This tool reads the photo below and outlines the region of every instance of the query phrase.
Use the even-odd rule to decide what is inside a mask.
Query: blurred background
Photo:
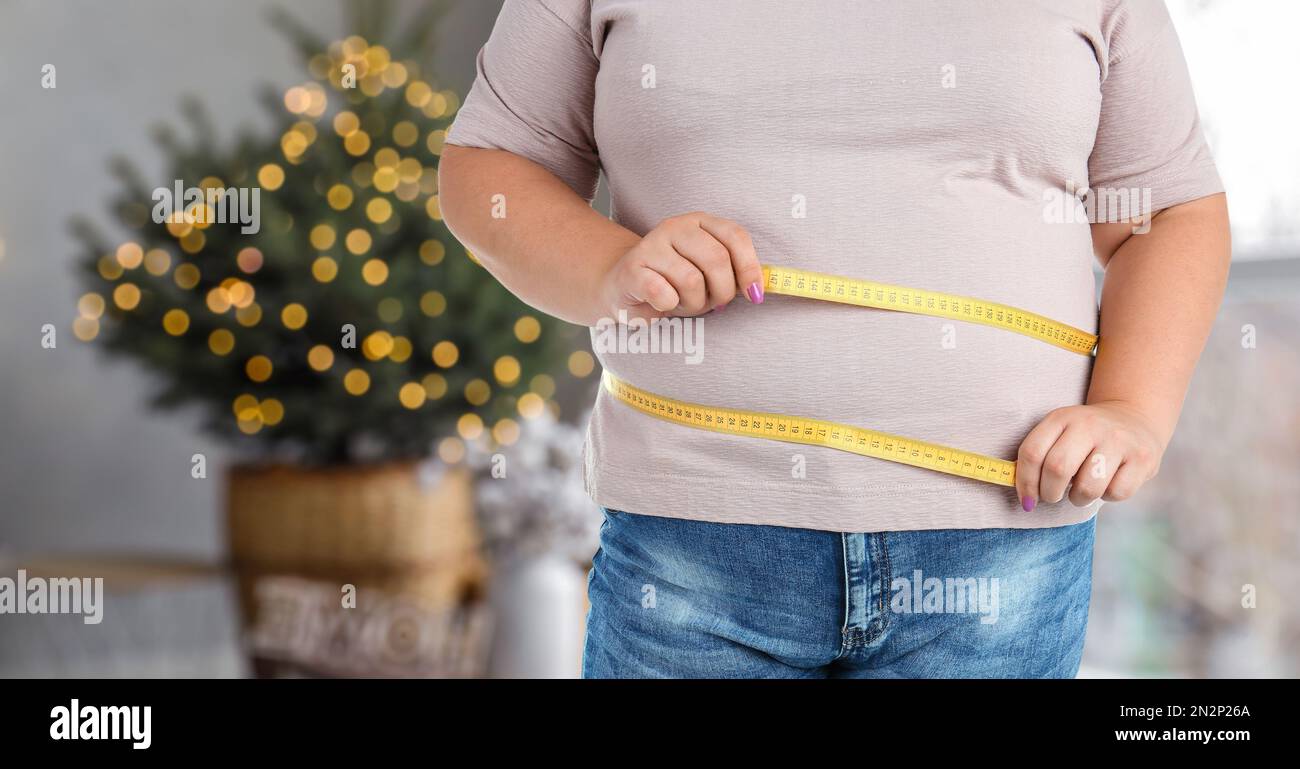
[[[579,455],[587,405],[599,375],[583,332],[534,313],[496,286],[441,224],[435,173],[443,136],[472,80],[475,53],[490,32],[500,0],[353,2],[314,0],[178,5],[167,0],[0,0],[0,179],[0,574],[104,577],[108,596],[102,625],[85,625],[79,616],[0,614],[0,676],[573,676],[579,671],[585,580],[600,514],[582,494]],[[1101,511],[1083,676],[1297,676],[1300,668],[1300,160],[1293,132],[1300,110],[1282,81],[1300,62],[1289,32],[1300,22],[1300,5],[1279,0],[1170,0],[1232,209],[1236,255],[1227,297],[1160,475],[1137,500]],[[243,236],[200,205],[154,224],[149,193],[178,179],[201,188],[261,186],[261,231]],[[338,346],[350,325],[356,346]]]

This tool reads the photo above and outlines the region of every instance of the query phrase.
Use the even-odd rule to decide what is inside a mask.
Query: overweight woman
[[[451,130],[441,165],[441,204],[448,225],[506,287],[538,310],[592,328],[605,378],[591,420],[585,458],[587,489],[606,514],[592,572],[584,671],[587,677],[1063,677],[1077,673],[1087,625],[1095,516],[1103,500],[1126,500],[1156,473],[1223,292],[1229,258],[1228,220],[1221,184],[1201,129],[1184,59],[1166,8],[1159,0],[948,1],[754,0],[508,0],[478,60],[477,80]],[[670,345],[608,344],[613,326],[694,331],[695,355]],[[590,207],[602,171],[612,200],[609,219]],[[1099,310],[1093,269],[1106,270]]]

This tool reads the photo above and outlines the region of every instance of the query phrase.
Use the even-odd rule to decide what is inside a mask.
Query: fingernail
[[[1027,496],[1021,499],[1023,511],[1028,512],[1032,512],[1036,505],[1036,500],[1031,496]]]
[[[715,312],[721,312],[725,310],[727,305],[725,304],[718,304],[714,309]]]
[[[761,304],[764,300],[764,294],[762,286],[757,282],[755,282],[750,284],[746,292],[749,299],[753,304]]]

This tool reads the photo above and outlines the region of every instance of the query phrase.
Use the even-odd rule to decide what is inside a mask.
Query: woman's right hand
[[[696,212],[671,217],[661,222],[620,258],[602,279],[599,299],[615,320],[623,310],[630,317],[652,318],[670,316],[696,316],[716,309],[721,310],[740,293],[744,293],[751,303],[758,304],[763,302],[763,275],[750,235],[736,222]]]

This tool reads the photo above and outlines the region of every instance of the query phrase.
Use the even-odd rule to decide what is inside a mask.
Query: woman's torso
[[[1058,204],[1068,189],[1084,189],[1101,100],[1100,82],[1106,57],[1096,1],[922,2],[595,0],[592,6],[593,44],[601,60],[595,95],[595,137],[617,221],[642,234],[668,216],[696,209],[732,219],[750,231],[762,262],[973,296],[1021,307],[1090,331],[1097,330],[1090,229],[1082,218],[1062,222]],[[1031,339],[971,324],[773,296],[758,307],[741,300],[703,319],[702,360],[692,364],[683,354],[615,352],[598,343],[602,365],[641,388],[687,401],[807,416],[860,425],[1010,458],[1022,437],[1048,410],[1083,402],[1091,360]],[[953,484],[932,472],[851,456],[651,425],[602,394],[592,432],[601,461],[623,467],[641,462],[659,475],[698,478],[756,477],[798,493],[819,488],[889,494]],[[792,454],[812,452],[817,474],[791,476]],[[1004,492],[961,482],[970,494],[1001,505]]]

